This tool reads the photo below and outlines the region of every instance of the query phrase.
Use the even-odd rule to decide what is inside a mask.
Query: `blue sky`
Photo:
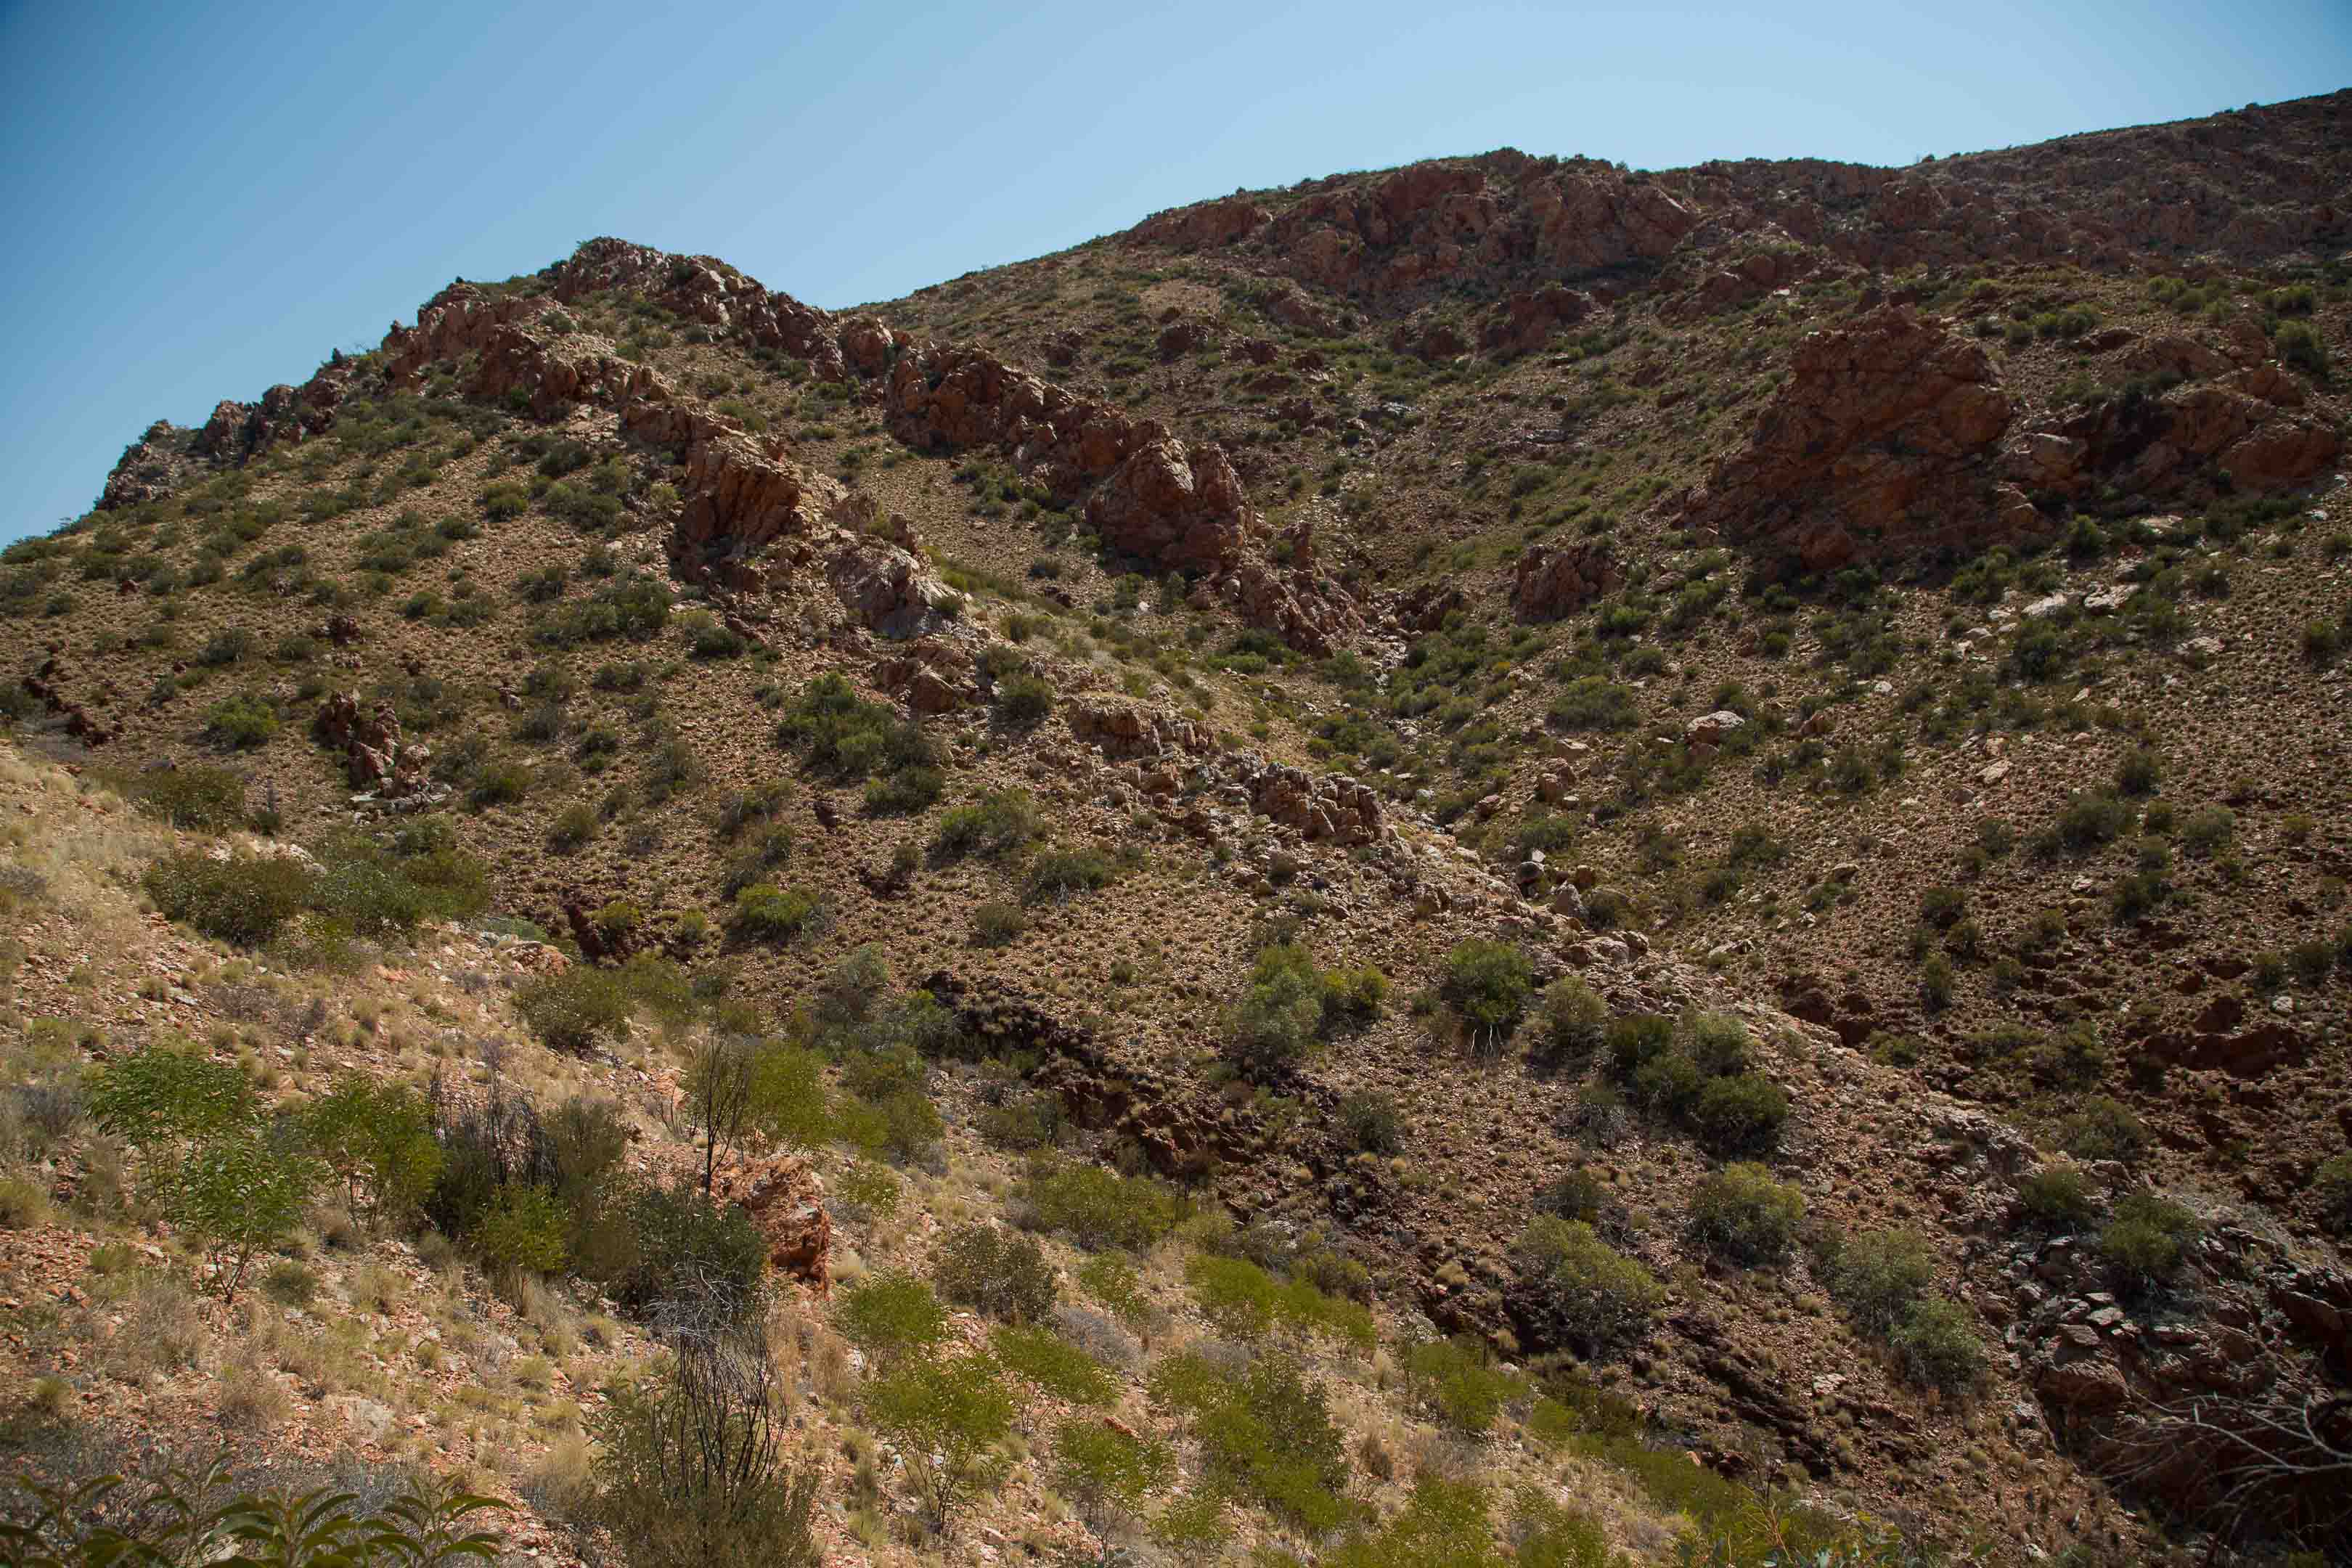
[[[1238,189],[1504,145],[1665,168],[1713,156],[1812,155],[1887,163],[2327,91],[2352,82],[2352,6],[2340,0],[2224,6],[2172,0],[1896,8],[1881,4],[1603,6],[1196,4],[1169,11],[1103,5],[715,7],[601,4],[309,5],[0,3],[0,540],[47,530],[88,507],[121,447],[155,416],[198,423],[215,401],[302,379],[331,348],[369,344],[449,279],[530,271],[602,232],[726,258],[773,286],[828,308],[877,300],[1124,227],[1157,209]]]

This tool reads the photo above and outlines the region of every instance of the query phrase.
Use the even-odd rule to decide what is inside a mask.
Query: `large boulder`
[[[1575,611],[1614,586],[1620,578],[1613,558],[1606,547],[1593,544],[1555,545],[1529,545],[1515,563],[1514,611],[1522,622],[1553,621]]]
[[[827,564],[827,579],[845,609],[863,626],[888,638],[912,637],[930,629],[961,607],[960,596],[908,551],[870,537],[849,536]]]
[[[1249,525],[1255,521],[1236,473],[1220,447],[1162,438],[1133,452],[1087,504],[1087,520],[1109,547],[1150,562],[1156,569],[1216,574],[1232,566],[1240,558]]]

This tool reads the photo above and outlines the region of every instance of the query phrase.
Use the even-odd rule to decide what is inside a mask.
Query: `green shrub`
[[[1188,1416],[1210,1487],[1267,1508],[1286,1523],[1307,1533],[1325,1533],[1345,1521],[1350,1510],[1342,1495],[1349,1476],[1343,1435],[1329,1419],[1327,1391],[1293,1359],[1277,1353],[1257,1355],[1238,1376],[1192,1353],[1165,1357],[1153,1367],[1149,1387],[1154,1404]]]
[[[929,1284],[906,1271],[891,1270],[875,1274],[844,1289],[835,1309],[835,1320],[845,1336],[877,1361],[894,1362],[928,1352],[946,1341],[949,1316]]]
[[[1985,1362],[1985,1350],[1974,1328],[1972,1315],[1957,1303],[1937,1296],[1912,1302],[1887,1337],[1906,1375],[1917,1383],[1950,1393],[1966,1388],[1979,1377]]]
[[[2181,822],[2179,838],[2184,849],[2200,857],[2209,855],[2229,844],[2234,833],[2236,816],[2228,806],[2216,803],[2209,803],[2189,812]]]
[[[138,774],[127,788],[142,810],[177,827],[219,831],[242,826],[246,820],[244,781],[225,768],[200,764],[183,764],[150,770]]]
[[[822,1465],[790,1470],[779,1466],[781,1412],[770,1396],[772,1375],[763,1345],[744,1333],[694,1341],[646,1382],[618,1384],[591,1423],[597,1447],[591,1476],[593,1490],[579,1522],[608,1530],[630,1568],[658,1568],[687,1562],[716,1568],[819,1568],[824,1560],[810,1516],[824,1478]]]
[[[170,1174],[167,1210],[175,1223],[204,1246],[215,1263],[215,1279],[225,1299],[232,1300],[252,1259],[284,1244],[300,1223],[321,1173],[306,1151],[279,1146],[257,1125],[244,1126],[195,1144]]]
[[[1538,1033],[1532,1054],[1548,1062],[1580,1061],[1592,1056],[1603,1045],[1610,1016],[1607,1005],[1587,983],[1570,975],[1555,982],[1543,992],[1538,1010]]]
[[[1529,1392],[1525,1379],[1496,1368],[1489,1354],[1475,1342],[1459,1338],[1409,1344],[1402,1358],[1409,1398],[1424,1400],[1444,1424],[1459,1432],[1480,1436],[1487,1433],[1507,1405]]]
[[[433,1135],[430,1107],[414,1089],[350,1072],[302,1110],[301,1125],[309,1144],[344,1184],[351,1202],[384,1219],[402,1220],[417,1213],[440,1175],[443,1152]]]
[[[986,900],[974,907],[972,917],[972,936],[975,942],[983,947],[999,947],[1009,945],[1027,930],[1027,917],[1018,906],[1003,900]]]
[[[2086,1173],[2072,1166],[2050,1164],[2019,1180],[2016,1188],[2026,1214],[2035,1221],[2055,1229],[2069,1230],[2083,1227],[2096,1216],[2098,1210]]]
[[[868,780],[863,791],[863,803],[867,813],[883,816],[904,816],[923,813],[937,802],[944,788],[944,774],[936,767],[918,765],[903,768],[885,777]]]
[[[933,853],[942,859],[953,859],[974,854],[995,859],[1014,852],[1036,838],[1042,819],[1028,790],[1012,788],[988,792],[973,804],[952,808],[941,815],[932,843]]]
[[[1444,976],[1439,987],[1441,997],[1461,1019],[1475,1049],[1498,1049],[1517,1027],[1527,1008],[1533,985],[1533,969],[1526,955],[1514,945],[1472,937],[1456,945],[1447,955]]]
[[[996,1329],[991,1336],[991,1353],[1004,1370],[1031,1383],[1053,1397],[1078,1406],[1107,1407],[1117,1405],[1122,1392],[1119,1381],[1094,1357],[1044,1327],[1006,1324]]]
[[[2135,814],[2130,806],[2113,795],[2081,794],[2074,796],[2061,814],[2057,826],[2061,841],[2071,849],[2083,850],[2111,843],[2130,826]]]
[[[1054,1489],[1070,1500],[1084,1521],[1098,1532],[1106,1531],[1137,1512],[1150,1494],[1172,1485],[1178,1474],[1174,1451],[1168,1443],[1082,1416],[1065,1421],[1055,1429],[1053,1479]]]
[[[2147,1149],[2150,1137],[2145,1125],[2130,1109],[2108,1096],[2093,1096],[2083,1101],[2079,1110],[2061,1120],[2057,1130],[2060,1147],[2078,1159],[2095,1161],[2115,1160],[2127,1163],[2137,1159]]]
[[[736,931],[749,941],[785,942],[822,929],[828,921],[824,901],[818,894],[803,888],[782,889],[768,881],[747,886],[735,896],[731,922]]]
[[[1806,1209],[1801,1194],[1793,1186],[1774,1181],[1763,1166],[1738,1162],[1700,1180],[1689,1199],[1691,1230],[1700,1244],[1744,1266],[1769,1263],[1784,1256],[1799,1233]]]
[[[1866,1232],[1843,1246],[1828,1261],[1826,1274],[1831,1289],[1865,1332],[1883,1337],[1890,1333],[1911,1306],[1928,1291],[1934,1276],[1934,1254],[1927,1242],[1914,1232],[1891,1230]]]
[[[1641,1263],[1612,1249],[1586,1223],[1540,1215],[1530,1223],[1515,1247],[1514,1258],[1532,1317],[1557,1337],[1576,1342],[1590,1356],[1638,1336],[1664,1298],[1664,1289]]]
[[[205,735],[215,743],[240,750],[255,749],[268,742],[276,733],[280,724],[275,710],[268,700],[250,692],[228,697],[212,705],[206,711]]]
[[[1080,1246],[1092,1252],[1109,1246],[1139,1250],[1151,1247],[1167,1235],[1181,1216],[1177,1194],[1159,1182],[1141,1176],[1124,1176],[1095,1165],[1042,1158],[1029,1168],[1018,1194],[1042,1228],[1067,1233]]]
[[[2126,796],[2143,796],[2154,793],[2163,775],[2162,761],[2156,752],[2144,747],[2134,749],[2123,757],[2117,765],[2117,787]]]
[[[1051,710],[1056,694],[1053,683],[1038,673],[1025,671],[1013,674],[999,681],[995,689],[996,705],[1007,723],[1018,728],[1028,728],[1041,722]]]
[[[1085,848],[1048,851],[1034,858],[1024,886],[1024,902],[1030,904],[1064,901],[1076,893],[1100,889],[1113,879],[1113,867],[1108,858],[1097,848]]]
[[[1709,1079],[1701,1086],[1687,1113],[1693,1131],[1703,1146],[1718,1156],[1767,1151],[1776,1146],[1790,1109],[1787,1092],[1759,1073],[1738,1073]]]
[[[630,998],[616,974],[584,964],[576,964],[557,974],[541,975],[525,982],[513,994],[513,1007],[527,1027],[551,1049],[577,1053],[587,1051],[600,1036],[619,1037],[625,1030],[631,1008]]]
[[[2281,322],[2273,337],[2273,345],[2282,362],[2308,374],[2323,383],[2328,380],[2330,374],[2329,361],[2324,340],[2315,325],[2305,321],[2289,320]]]
[[[2153,1193],[2139,1191],[2118,1199],[2098,1241],[2100,1255],[2125,1290],[2146,1290],[2168,1276],[2179,1264],[2184,1246],[2197,1237],[2202,1227],[2192,1211]]]
[[[2334,1155],[2320,1163],[2315,1171],[2310,1184],[2322,1225],[2338,1236],[2352,1234],[2352,1153]]]
[[[1050,1311],[1058,1293],[1055,1270],[1035,1240],[982,1222],[958,1226],[941,1244],[932,1272],[940,1293],[950,1301],[971,1307],[988,1316],[1017,1323],[1041,1319]]]
[[[143,875],[142,885],[165,917],[234,945],[250,947],[265,944],[289,921],[310,905],[317,884],[311,869],[291,858],[236,854],[216,861],[202,852],[184,852],[159,860]]]
[[[615,1300],[630,1310],[645,1313],[667,1303],[691,1302],[698,1312],[730,1321],[746,1320],[759,1303],[761,1284],[768,1256],[767,1242],[749,1215],[737,1205],[716,1202],[695,1185],[643,1185],[635,1192],[626,1208],[634,1252],[616,1281]]]
[[[657,635],[668,623],[674,598],[666,584],[650,576],[634,575],[597,590],[585,598],[551,605],[541,613],[533,628],[534,640],[545,647],[567,647],[580,643],[624,638],[641,641]]]
[[[1395,1153],[1402,1145],[1402,1120],[1393,1097],[1377,1090],[1358,1090],[1343,1097],[1338,1109],[1339,1121],[1349,1145],[1359,1152],[1375,1154]]]
[[[503,1189],[490,1208],[481,1217],[467,1238],[486,1266],[493,1269],[509,1268],[548,1275],[562,1269],[567,1260],[569,1215],[549,1189],[532,1185],[510,1185]]]
[[[1225,1055],[1244,1075],[1273,1082],[1286,1078],[1307,1055],[1320,1030],[1323,1016],[1322,992],[1310,960],[1303,948],[1278,944],[1260,951],[1244,994],[1230,1009],[1224,1023]]]
[[[1376,1528],[1365,1525],[1318,1558],[1323,1568],[1416,1568],[1423,1564],[1446,1564],[1450,1568],[1502,1568],[1503,1561],[1496,1552],[1486,1490],[1475,1481],[1448,1479],[1433,1471],[1417,1477],[1405,1507]],[[1513,1563],[1528,1561],[1523,1543]]]
[[[509,761],[491,761],[484,763],[474,772],[467,797],[468,805],[477,811],[520,801],[527,795],[535,779],[531,770],[520,763]]]
[[[1632,689],[1598,676],[1584,676],[1570,681],[1549,706],[1550,720],[1570,730],[1622,731],[1639,722],[1640,711]]]
[[[778,729],[779,743],[804,750],[809,768],[846,781],[894,773],[904,768],[936,765],[937,759],[927,737],[912,721],[902,719],[891,707],[860,698],[844,677],[828,672],[809,681]]]
[[[191,1142],[225,1134],[250,1122],[257,1113],[252,1087],[242,1071],[231,1064],[215,1062],[196,1049],[176,1050],[152,1044],[94,1068],[87,1079],[86,1101],[89,1114],[100,1128],[135,1146],[151,1162],[167,1170]]]
[[[915,1357],[867,1387],[864,1399],[875,1426],[897,1439],[935,1523],[945,1529],[982,1477],[981,1458],[1007,1435],[1017,1408],[991,1359],[970,1354],[943,1362]]]

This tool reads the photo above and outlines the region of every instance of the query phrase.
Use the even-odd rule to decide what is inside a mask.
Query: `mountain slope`
[[[2252,1499],[2240,1527],[2332,1550],[2330,1390],[2352,1356],[2345,1031],[2352,501],[2344,492],[2347,94],[1895,169],[1751,161],[1650,174],[1504,152],[1204,202],[1084,247],[835,316],[718,262],[599,238],[537,274],[446,289],[374,351],[133,444],[87,520],[6,552],[0,597],[21,646],[20,741],[153,797],[156,764],[227,766],[282,838],[425,827],[481,861],[487,900],[613,973],[647,954],[762,1027],[816,1040],[847,960],[869,950],[993,1048],[992,1067],[933,1066],[961,1203],[1017,1177],[1003,1106],[1041,1106],[1070,1151],[1178,1183],[1248,1238],[1204,1224],[1155,1253],[1171,1291],[1184,1247],[1350,1274],[1394,1354],[1437,1332],[1623,1399],[1645,1441],[1758,1487],[2015,1561],[2067,1549],[2140,1562]],[[1638,1325],[1600,1333],[1553,1292],[1562,1216],[1659,1282]],[[1538,1448],[1422,1458],[1429,1472],[1630,1489],[1640,1443],[1594,1416],[1564,1473]],[[1804,1199],[1803,1237],[1758,1250],[1709,1227],[1750,1157]],[[2284,1413],[2317,1423],[2287,1483],[2230,1494],[2266,1440],[2175,1418],[2200,1387],[2247,1424]],[[1427,1414],[1373,1363],[1323,1366],[1381,1421]],[[919,1262],[924,1237],[845,1217],[868,1257]],[[1299,1000],[1370,969],[1387,977],[1387,1006]],[[1721,1523],[1651,1474],[1645,1506]],[[1662,1527],[1626,1517],[1614,1543],[1654,1555]],[[1392,1517],[1411,1475],[1359,1483]]]

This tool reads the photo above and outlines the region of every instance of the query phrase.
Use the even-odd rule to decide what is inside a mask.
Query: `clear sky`
[[[156,416],[199,423],[216,401],[303,379],[332,347],[367,346],[452,277],[499,278],[539,268],[598,233],[724,258],[774,287],[828,308],[877,300],[1125,227],[1155,210],[1235,190],[1505,145],[1664,168],[1717,156],[1811,155],[1889,163],[2329,91],[2352,83],[2352,0],[2180,0],[1610,6],[1397,4],[1106,4],[699,6],[682,3],[231,5],[0,0],[0,540],[47,530],[88,508],[121,447]]]

